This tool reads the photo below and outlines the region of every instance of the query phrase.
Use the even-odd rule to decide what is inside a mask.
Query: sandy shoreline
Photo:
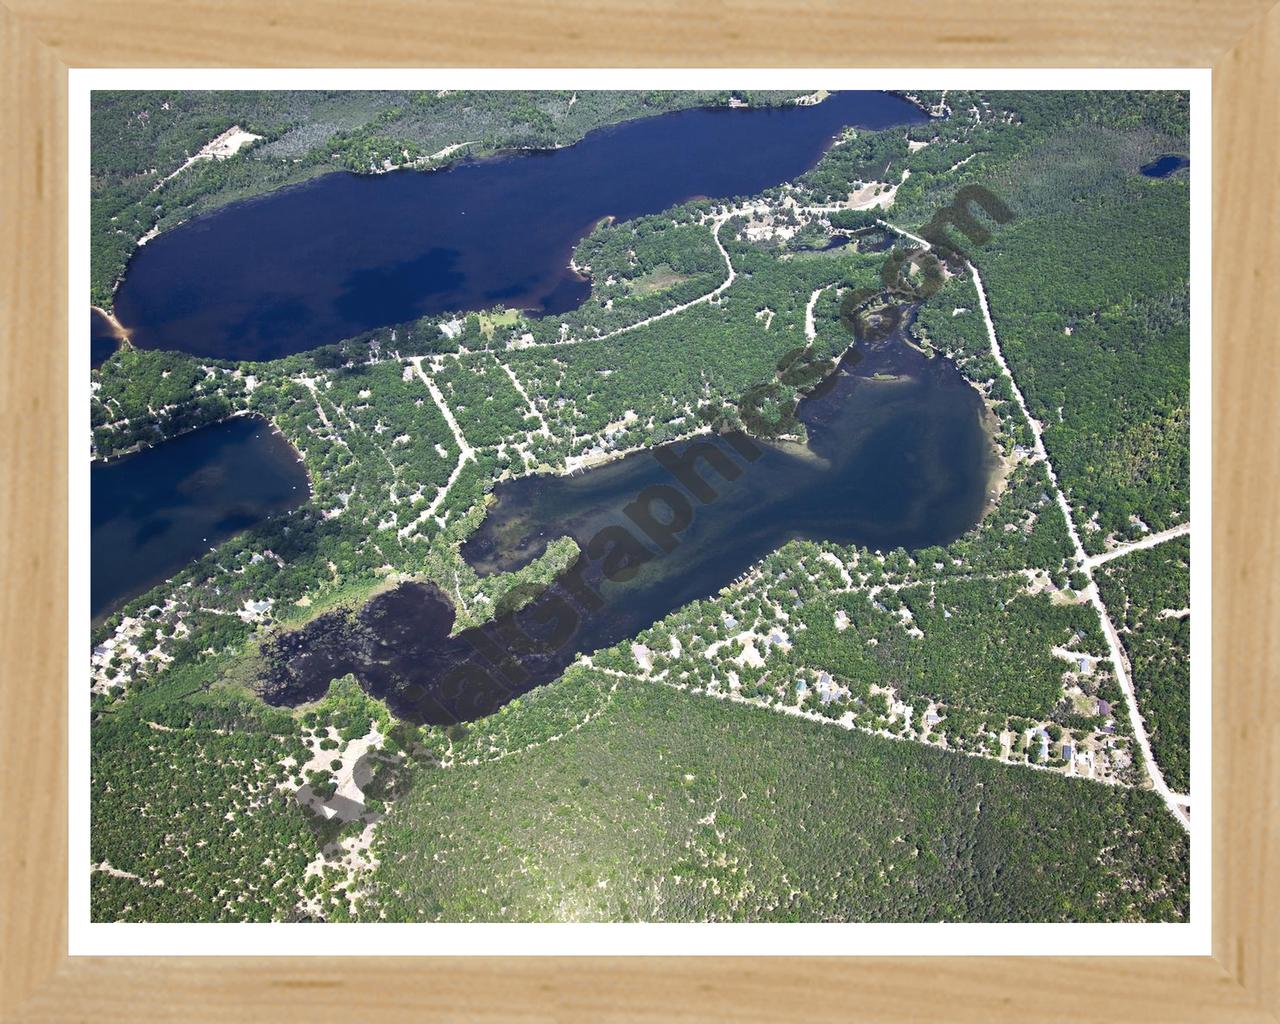
[[[1009,481],[1018,460],[1014,455],[1004,453],[998,441],[1001,420],[995,410],[994,400],[979,391],[983,406],[980,416],[981,424],[990,444],[990,462],[987,470],[986,491],[987,498],[982,515],[983,520],[994,511],[1008,486]]]
[[[100,306],[91,304],[91,310],[100,315],[112,328],[118,340],[124,342],[129,342],[129,330],[122,325],[115,316],[113,312]]]

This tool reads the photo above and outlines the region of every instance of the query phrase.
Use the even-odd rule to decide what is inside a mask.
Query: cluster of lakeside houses
[[[629,650],[642,678],[862,731],[1108,783],[1133,783],[1133,757],[1122,719],[1116,719],[1111,701],[1096,695],[1099,684],[1110,678],[1107,662],[1099,656],[1066,648],[1054,648],[1052,653],[1064,659],[1062,707],[1071,707],[1073,720],[1091,719],[1089,727],[1066,727],[1049,719],[1035,721],[998,713],[993,716],[976,709],[952,708],[937,700],[905,698],[889,680],[855,693],[837,674],[822,667],[796,667],[788,659],[770,657],[791,651],[795,631],[806,628],[775,602],[747,586],[751,573],[705,610],[699,622],[663,627],[661,643],[633,641]],[[834,625],[838,632],[852,628],[847,613],[836,611]],[[981,724],[959,732],[947,719]],[[906,618],[901,625],[913,635],[920,631]]]

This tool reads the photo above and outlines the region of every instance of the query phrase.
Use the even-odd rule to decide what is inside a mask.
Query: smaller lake
[[[1158,178],[1165,178],[1182,169],[1189,167],[1190,161],[1188,157],[1176,155],[1164,155],[1155,160],[1141,167],[1140,172],[1143,176]]]
[[[94,463],[91,470],[91,613],[95,621],[168,577],[221,542],[277,513],[299,506],[309,495],[309,478],[294,449],[260,417],[238,417],[174,438],[156,447],[111,461]]]
[[[800,403],[797,415],[808,431],[808,444],[755,441],[740,435],[709,435],[640,452],[573,476],[530,476],[501,482],[483,524],[462,547],[463,557],[482,575],[517,570],[543,553],[551,539],[572,536],[584,555],[548,588],[533,586],[484,625],[451,634],[456,614],[450,597],[431,585],[411,582],[379,595],[354,614],[330,611],[298,630],[277,633],[263,648],[269,665],[258,689],[270,703],[292,705],[322,696],[332,679],[352,672],[364,688],[406,720],[443,724],[469,721],[492,713],[514,697],[557,678],[578,654],[610,647],[688,603],[716,594],[767,554],[793,539],[829,540],[887,550],[949,543],[980,521],[994,461],[980,397],[947,358],[929,358],[903,343],[901,328],[887,342],[848,352],[831,375]]]

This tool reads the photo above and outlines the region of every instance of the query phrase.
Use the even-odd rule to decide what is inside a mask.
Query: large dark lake
[[[481,573],[512,570],[530,562],[557,536],[573,536],[584,553],[576,566],[518,610],[450,637],[455,612],[449,598],[430,585],[407,584],[377,597],[357,614],[331,612],[299,631],[281,635],[266,647],[271,667],[263,692],[273,702],[291,704],[321,696],[331,679],[351,671],[370,692],[386,699],[396,714],[419,722],[448,723],[486,716],[516,695],[557,678],[576,655],[613,645],[691,601],[713,595],[766,554],[792,538],[854,542],[885,549],[948,543],[972,527],[983,514],[993,456],[979,397],[946,358],[928,359],[894,335],[861,356],[854,350],[798,410],[809,435],[809,444],[753,442],[743,437],[714,437],[664,446],[570,477],[534,476],[500,484],[488,518],[463,548],[464,557]]]
[[[572,536],[585,554],[565,575],[483,626],[450,636],[456,613],[449,597],[427,584],[409,583],[379,595],[355,613],[336,611],[267,641],[262,692],[273,703],[294,704],[320,696],[333,678],[350,672],[402,717],[432,724],[474,720],[561,674],[577,655],[613,645],[693,600],[713,595],[766,554],[793,538],[828,539],[886,549],[944,544],[970,529],[983,514],[992,455],[979,397],[948,360],[926,358],[895,335],[848,355],[799,408],[809,443],[768,443],[718,434],[640,454],[570,477],[532,477],[500,484],[493,508],[462,554],[482,574],[513,570],[536,558],[554,537]],[[601,217],[646,215],[698,195],[723,198],[755,193],[803,173],[847,124],[876,128],[924,120],[917,107],[885,93],[843,93],[813,107],[682,112],[605,129],[566,149],[470,163],[437,173],[400,172],[376,177],[337,174],[219,211],[159,236],[134,256],[114,305],[134,344],[230,358],[270,359],[429,313],[504,305],[549,312],[577,306],[588,287],[567,269],[573,243]],[[242,417],[93,470],[93,603],[95,616],[171,574],[226,537],[305,498],[307,476],[290,447],[258,421]]]
[[[295,451],[265,420],[257,417],[239,417],[171,439],[157,447],[91,466],[91,614],[95,619],[166,578],[219,543],[270,516],[301,504],[309,495],[309,478]]]
[[[845,125],[874,128],[925,121],[924,113],[904,99],[880,92],[843,92],[813,106],[751,109],[697,109],[648,118],[593,132],[571,148],[470,162],[432,173],[402,171],[376,176],[338,173],[219,210],[160,235],[136,252],[114,299],[114,311],[137,347],[174,349],[210,357],[263,360],[309,349],[381,326],[444,311],[482,309],[496,304],[557,313],[580,305],[590,288],[567,268],[573,244],[600,218],[610,215],[623,219],[657,212],[696,196],[721,198],[750,195],[795,177],[811,167]]]

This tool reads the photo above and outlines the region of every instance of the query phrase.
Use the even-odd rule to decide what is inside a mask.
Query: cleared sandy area
[[[855,210],[873,209],[877,208],[887,210],[892,206],[898,189],[910,176],[910,169],[904,169],[901,180],[897,184],[889,185],[884,182],[870,182],[854,192],[850,193],[848,208]]]
[[[209,159],[224,160],[233,156],[243,147],[263,137],[249,132],[236,124],[213,139],[185,161],[180,167],[158,183],[151,191],[158,189],[166,182],[176,177],[196,162]]]

